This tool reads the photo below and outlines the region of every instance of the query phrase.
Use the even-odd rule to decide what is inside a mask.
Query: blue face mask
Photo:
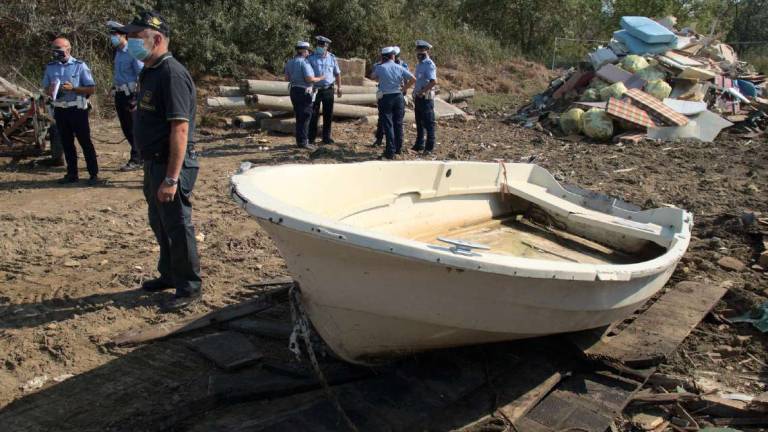
[[[146,59],[150,55],[150,51],[144,46],[144,40],[140,38],[129,38],[128,40],[127,47],[129,54],[137,60],[142,61]]]
[[[113,47],[117,47],[120,45],[121,41],[121,39],[116,35],[111,35],[110,37],[110,41]]]
[[[325,52],[325,48],[321,47],[316,47],[315,49],[315,53],[319,55],[321,55]]]

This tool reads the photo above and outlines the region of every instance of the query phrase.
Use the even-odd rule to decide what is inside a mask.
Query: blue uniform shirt
[[[113,82],[115,86],[122,86],[130,83],[134,83],[138,81],[138,76],[144,66],[142,62],[134,58],[127,52],[127,44],[122,48],[117,48],[115,53],[114,62],[114,71]]]
[[[85,63],[70,56],[67,62],[63,63],[56,61],[47,64],[42,82],[42,86],[47,89],[49,85],[57,79],[63,84],[69,81],[75,87],[91,87],[96,85],[91,72]],[[71,102],[77,100],[78,95],[73,91],[66,91],[60,88],[56,100],[58,102]]]
[[[287,62],[285,66],[285,74],[288,76],[291,87],[298,87],[307,88],[313,86],[305,81],[306,76],[314,77],[314,72],[311,65],[303,57],[297,56]]]
[[[437,80],[436,71],[436,66],[431,58],[427,58],[423,61],[417,63],[415,71],[416,78],[416,82],[414,86],[414,92],[418,92],[425,87],[432,80]]]
[[[324,55],[312,54],[307,59],[314,71],[314,76],[318,77],[322,76],[324,79],[314,84],[319,87],[326,87],[335,83],[335,75],[340,75],[340,70],[335,56],[331,53],[326,52]]]
[[[393,61],[389,61],[375,66],[373,73],[379,80],[379,90],[384,94],[398,93],[402,91],[401,86],[403,82],[413,78],[413,75],[405,68]]]

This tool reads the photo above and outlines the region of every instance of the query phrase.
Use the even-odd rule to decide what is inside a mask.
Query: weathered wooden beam
[[[242,80],[240,83],[241,92],[245,94],[254,94],[278,96],[288,96],[289,92],[288,83],[284,81],[252,80]],[[342,85],[342,92],[346,94],[376,94],[377,87],[368,86]]]
[[[289,97],[283,97],[264,95],[251,95],[253,105],[261,109],[271,110],[292,111],[293,108]],[[347,118],[359,118],[377,114],[378,110],[374,108],[344,104],[334,104],[333,113],[334,117]]]
[[[143,343],[187,332],[209,326],[216,323],[228,321],[242,316],[263,311],[276,305],[278,297],[286,295],[291,286],[279,286],[266,292],[251,300],[239,304],[231,305],[209,313],[192,316],[179,321],[163,323],[125,332],[111,338],[112,342],[118,346]]]

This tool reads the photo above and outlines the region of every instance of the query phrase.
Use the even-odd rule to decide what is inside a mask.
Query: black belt
[[[315,87],[318,91],[322,91],[330,89],[333,89],[334,85],[335,84],[330,84],[330,85],[323,87]]]

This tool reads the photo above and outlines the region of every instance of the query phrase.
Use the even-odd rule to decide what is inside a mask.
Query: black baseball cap
[[[126,33],[134,33],[139,32],[145,29],[150,29],[158,31],[168,37],[170,33],[170,27],[164,18],[156,11],[144,11],[134,18],[131,23],[123,27],[122,31]]]

